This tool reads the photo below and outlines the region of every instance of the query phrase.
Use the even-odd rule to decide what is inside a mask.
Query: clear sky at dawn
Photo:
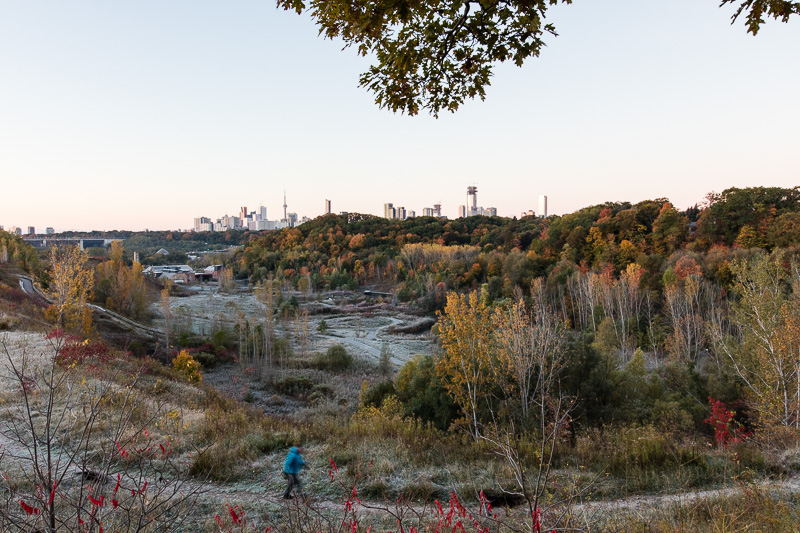
[[[0,0],[0,225],[83,230],[190,228],[195,216],[219,217],[266,204],[270,220],[281,217],[285,189],[290,211],[313,218],[321,214],[328,198],[334,211],[382,214],[385,201],[418,213],[440,201],[445,215],[455,217],[469,185],[478,185],[478,204],[510,217],[537,206],[538,195],[547,194],[551,213],[560,214],[602,202],[669,197],[679,209],[702,201],[705,194],[734,186],[800,186],[800,19],[785,24],[769,20],[756,37],[747,34],[742,21],[730,26],[731,9],[719,9],[717,0],[612,0],[576,2],[553,10],[551,20],[559,31],[538,59],[530,59],[522,69],[509,64],[497,68],[485,102],[469,101],[454,115],[407,117],[379,109],[357,80],[369,61],[320,36],[308,17],[276,10],[272,1],[142,0],[134,2]]]

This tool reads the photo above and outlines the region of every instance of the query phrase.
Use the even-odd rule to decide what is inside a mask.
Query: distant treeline
[[[483,287],[491,299],[510,297],[515,285],[527,292],[533,279],[546,276],[549,282],[562,284],[573,270],[604,272],[617,276],[633,263],[642,267],[642,286],[659,291],[663,288],[662,274],[689,253],[708,279],[724,287],[730,282],[729,259],[747,249],[795,248],[800,241],[800,188],[757,187],[709,194],[705,205],[679,211],[665,198],[636,203],[612,202],[585,208],[565,216],[514,219],[477,216],[452,220],[424,217],[402,220],[389,220],[368,215],[326,215],[294,228],[252,235],[234,264],[237,278],[248,278],[254,283],[271,278],[317,289],[356,288],[362,286],[392,286],[401,301],[416,301],[431,310],[441,308],[447,290],[464,291]]]

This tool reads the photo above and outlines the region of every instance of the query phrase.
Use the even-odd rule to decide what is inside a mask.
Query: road
[[[122,327],[132,329],[136,331],[143,336],[151,338],[157,341],[163,337],[163,333],[159,330],[134,321],[117,313],[93,304],[87,304],[92,310],[101,314],[113,322]],[[21,276],[20,275],[19,280],[20,287],[28,296],[37,301],[46,304],[52,303],[38,289],[30,278]]]

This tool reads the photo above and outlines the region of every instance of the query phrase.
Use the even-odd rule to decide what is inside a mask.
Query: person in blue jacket
[[[305,465],[302,455],[304,448],[300,446],[296,447],[291,447],[289,452],[284,462],[283,469],[283,473],[288,483],[286,490],[283,496],[284,499],[292,499],[291,491],[295,489],[305,501],[305,495],[302,489],[302,484],[299,478],[299,472]]]

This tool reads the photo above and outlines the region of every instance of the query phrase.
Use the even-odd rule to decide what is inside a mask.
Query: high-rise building
[[[406,211],[405,207],[397,207],[395,211],[395,216],[393,217],[401,220],[405,220],[406,218]]]
[[[441,205],[440,203],[436,203],[433,207],[433,211],[434,215],[432,216],[440,217],[442,216],[441,211]]]
[[[327,199],[325,201],[325,209],[324,214],[329,215],[327,214],[331,214],[331,201]]]
[[[416,216],[416,214],[414,210],[409,210],[407,214],[407,218],[415,218]]]
[[[467,216],[467,207],[464,205],[460,205],[458,209],[459,209],[459,218],[463,218]]]
[[[484,212],[485,215],[488,216],[497,216],[497,208],[493,207],[488,207]]]
[[[244,207],[244,206],[240,208],[240,214],[239,218],[243,221],[248,218],[248,212],[247,207]]]
[[[433,208],[429,208],[425,207],[427,208],[423,208],[422,215],[424,217],[433,217],[434,215],[434,210]]]
[[[29,225],[27,235],[35,235],[35,227]]]
[[[260,213],[260,220],[267,220],[267,210],[266,206],[261,205],[259,209]]]
[[[54,232],[54,228],[50,227],[47,227],[45,233],[48,235],[52,235],[56,232]],[[1,227],[0,227],[1,230],[3,228]]]
[[[396,211],[392,203],[385,203],[384,206],[384,218],[389,219],[394,219],[396,216]]]
[[[207,225],[211,223],[210,218],[204,217],[198,217],[194,219],[194,231],[198,232],[201,231],[208,231],[204,229]]]
[[[538,216],[546,218],[548,216],[547,207],[547,195],[539,195],[539,205]]]
[[[477,186],[469,186],[467,189],[467,215],[469,216],[478,215],[477,204]]]

